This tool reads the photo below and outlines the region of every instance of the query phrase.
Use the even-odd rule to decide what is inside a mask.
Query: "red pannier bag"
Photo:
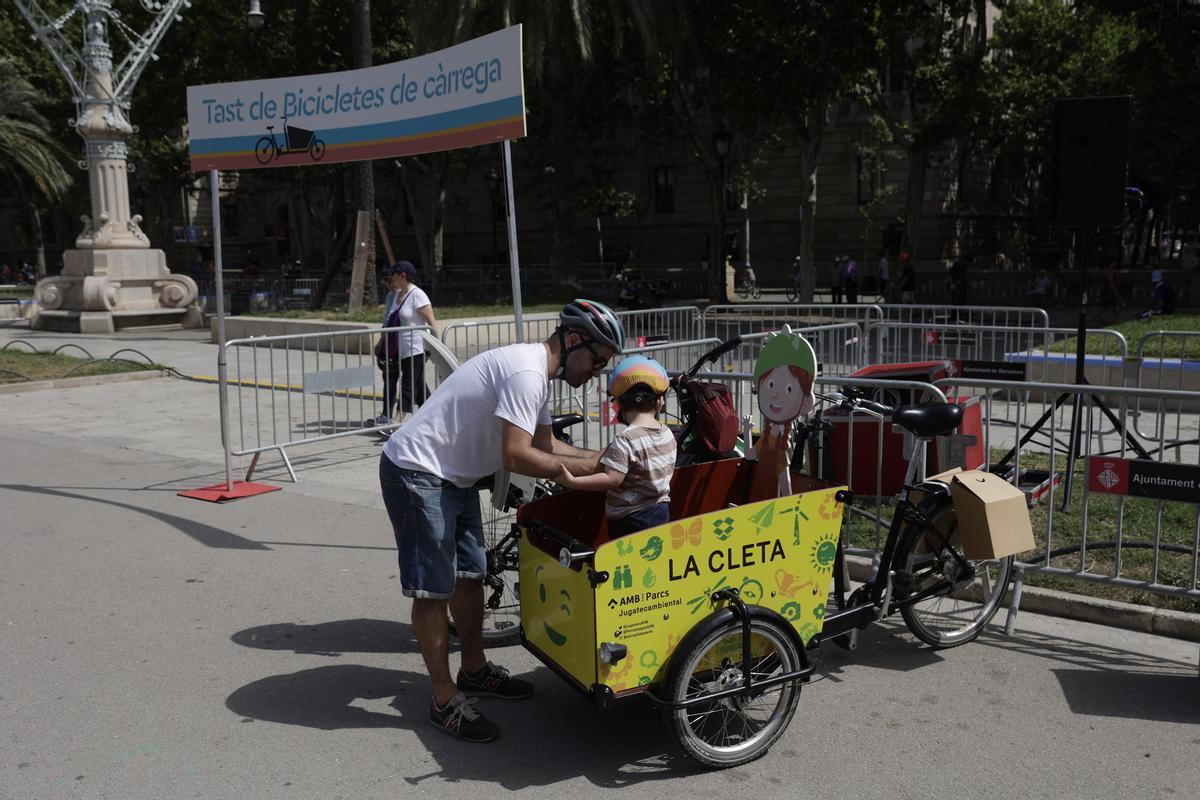
[[[685,415],[695,421],[694,434],[705,448],[716,454],[727,454],[735,448],[740,426],[729,388],[723,384],[700,381],[680,375]]]

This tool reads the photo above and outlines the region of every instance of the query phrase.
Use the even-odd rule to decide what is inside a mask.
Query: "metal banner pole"
[[[517,342],[524,342],[523,309],[521,290],[519,260],[518,254],[510,142],[507,138],[502,143],[502,149],[506,197],[506,212],[512,291]]]
[[[228,409],[225,319],[223,284],[223,270],[219,191],[219,170],[209,170],[213,234],[213,249],[217,314],[218,352],[218,372],[220,432],[224,458],[226,490],[233,491],[231,458],[228,443]]]

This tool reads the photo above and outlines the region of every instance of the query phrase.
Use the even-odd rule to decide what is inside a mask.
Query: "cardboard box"
[[[953,503],[958,522],[958,533],[962,540],[964,553],[969,560],[1000,558],[1033,549],[1035,545],[1026,497],[1022,491],[998,476],[983,471],[966,471],[954,475],[951,484]]]
[[[938,474],[926,477],[923,481],[941,481],[951,485],[952,477],[964,471],[959,467],[956,467]],[[913,504],[918,505],[925,499],[925,492],[918,489],[913,489],[909,495],[909,499]]]

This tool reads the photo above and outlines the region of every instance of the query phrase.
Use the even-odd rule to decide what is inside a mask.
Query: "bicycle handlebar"
[[[692,377],[701,370],[703,366],[714,361],[721,356],[741,345],[744,341],[742,335],[737,336],[722,343],[703,355],[692,366],[682,374],[687,377]],[[676,383],[673,379],[672,383]]]

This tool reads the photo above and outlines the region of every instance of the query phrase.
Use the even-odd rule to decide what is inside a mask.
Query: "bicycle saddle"
[[[566,429],[584,421],[584,417],[580,414],[572,413],[570,414],[556,415],[552,415],[552,427],[554,435],[558,438]]]
[[[962,406],[956,404],[935,402],[896,407],[892,415],[892,422],[920,437],[930,437],[948,434],[960,425],[963,414]]]

